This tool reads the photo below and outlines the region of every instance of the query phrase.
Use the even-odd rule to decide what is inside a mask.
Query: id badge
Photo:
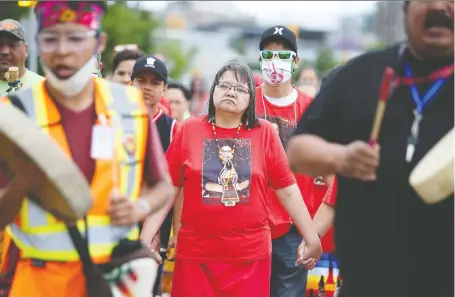
[[[115,147],[114,139],[115,137],[113,128],[109,126],[105,125],[97,125],[99,124],[93,126],[91,145],[91,158],[97,160],[113,160],[114,156],[114,145]]]

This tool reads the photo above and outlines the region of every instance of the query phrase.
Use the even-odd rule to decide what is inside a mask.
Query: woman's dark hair
[[[141,51],[124,50],[124,51],[119,52],[117,55],[116,54],[113,60],[113,72],[115,72],[115,71],[121,62],[131,60],[137,61],[139,59],[145,56],[145,54]]]
[[[256,93],[255,82],[253,74],[251,70],[248,65],[240,62],[230,62],[221,68],[217,73],[211,87],[209,97],[208,115],[208,119],[211,123],[215,121],[215,106],[213,100],[213,96],[215,89],[221,78],[225,72],[229,71],[233,72],[239,82],[247,83],[250,96],[250,98],[248,106],[241,118],[242,123],[249,129],[259,126],[259,122],[256,115],[255,106],[255,99]]]
[[[170,82],[168,85],[168,89],[178,89],[182,92],[184,96],[187,101],[191,101],[192,97],[190,92],[186,87],[181,84],[177,82]]]

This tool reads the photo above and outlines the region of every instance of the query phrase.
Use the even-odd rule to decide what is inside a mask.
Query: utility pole
[[[38,72],[38,57],[36,43],[34,37],[37,31],[37,22],[34,13],[34,8],[37,1],[18,1],[18,6],[23,7],[28,7],[28,16],[24,20],[26,31],[26,42],[28,46],[28,61],[27,68],[34,72]]]
[[[27,66],[29,70],[34,72],[38,72],[38,56],[36,44],[34,37],[37,31],[37,23],[36,18],[34,14],[34,10],[31,6],[29,9],[28,21],[27,19],[28,27],[28,42],[27,40],[28,48],[28,64]]]

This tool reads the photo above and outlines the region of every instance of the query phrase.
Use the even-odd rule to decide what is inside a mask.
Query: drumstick
[[[369,145],[373,145],[377,144],[378,137],[382,123],[384,113],[387,103],[387,101],[390,97],[393,79],[395,74],[393,68],[387,67],[384,72],[381,83],[380,88],[380,92],[375,117],[374,119],[372,131],[371,130]]]

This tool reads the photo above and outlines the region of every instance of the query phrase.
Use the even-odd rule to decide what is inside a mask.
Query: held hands
[[[163,260],[161,256],[159,251],[160,249],[160,232],[158,231],[156,235],[154,237],[151,242],[143,242],[144,245],[148,248],[149,248],[152,253],[154,258],[157,262],[159,264],[161,264]]]
[[[304,240],[303,239],[300,245],[297,250],[297,257],[296,266],[301,265],[305,267],[306,269],[311,270],[314,268],[317,262],[320,258],[322,255],[322,250],[321,246],[319,242],[316,244],[306,244]]]
[[[125,195],[121,194],[118,189],[114,189],[111,194],[111,197],[109,202],[108,213],[111,219],[111,223],[116,226],[130,226],[135,224],[144,219],[148,214],[142,205],[136,201],[135,203],[131,202]]]
[[[362,141],[354,141],[343,148],[343,152],[337,163],[337,167],[336,169],[337,173],[349,178],[359,179],[363,181],[374,181],[376,178],[376,171],[379,164],[380,147],[376,144],[372,146]]]

